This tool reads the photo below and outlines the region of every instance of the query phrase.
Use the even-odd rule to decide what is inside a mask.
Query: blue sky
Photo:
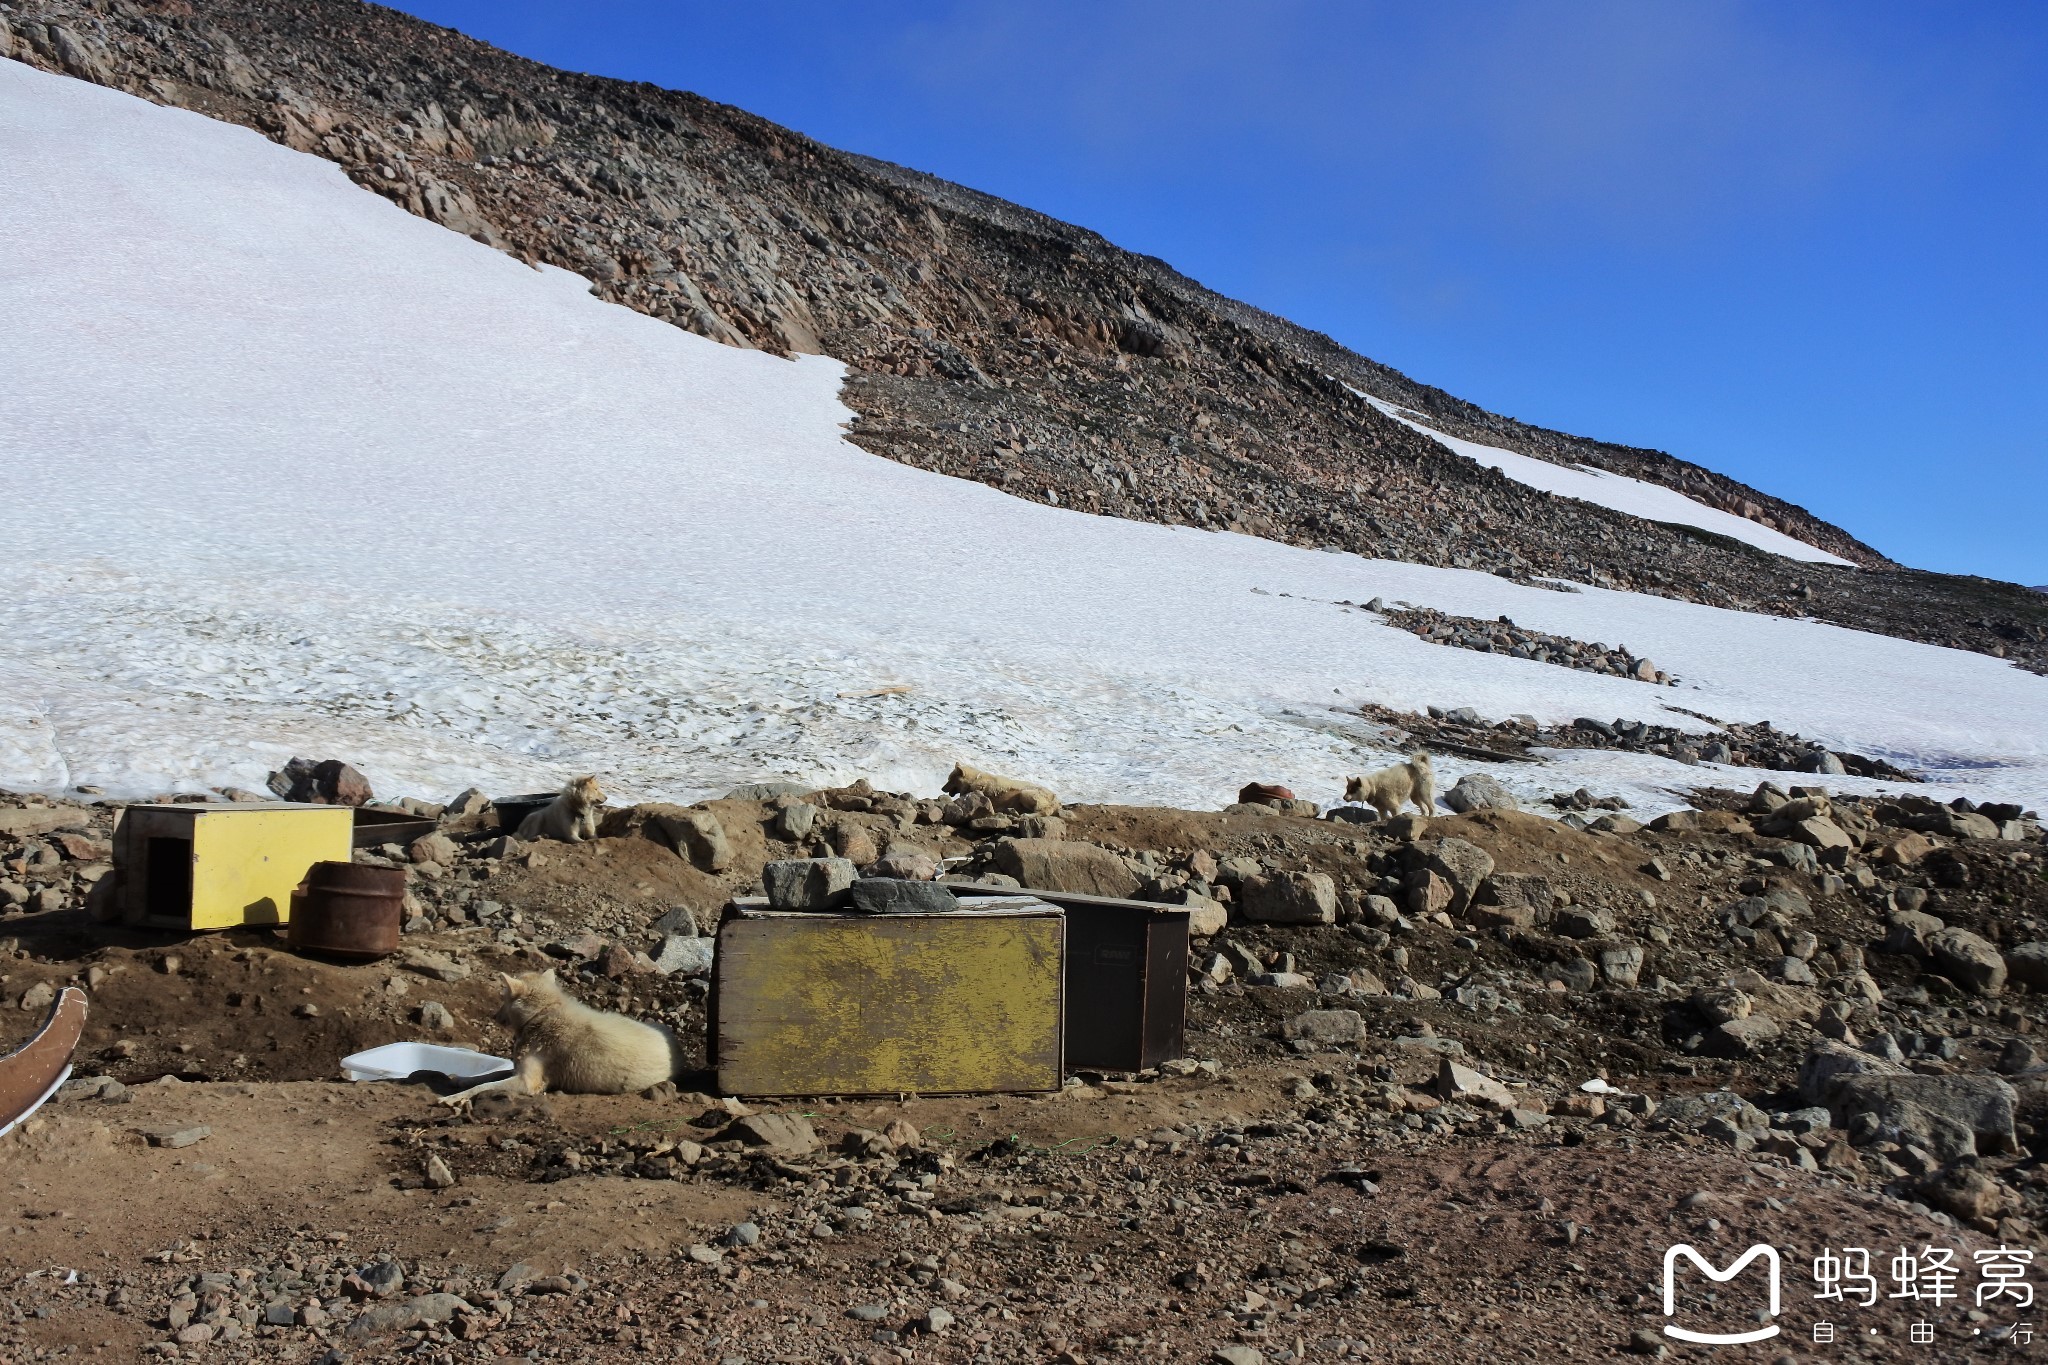
[[[827,143],[917,167],[1065,218],[1487,408],[1571,432],[1669,450],[1801,504],[1915,566],[2048,584],[2048,6],[2033,0],[1768,4],[1729,0],[1474,0],[1456,5],[1207,0],[711,4],[690,0],[420,0],[400,7],[549,64],[696,91],[748,109]]]

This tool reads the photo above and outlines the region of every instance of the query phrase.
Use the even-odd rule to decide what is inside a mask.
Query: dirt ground
[[[2030,1350],[2017,1290],[1984,1301],[1978,1253],[2031,1274],[2048,1187],[2038,1154],[2048,1090],[2023,1046],[2046,1022],[2028,985],[1973,996],[1914,955],[1881,948],[1894,906],[1920,904],[2014,949],[2042,927],[2040,843],[1945,839],[1925,863],[1800,871],[1728,811],[1746,798],[1702,792],[1713,829],[1588,831],[1522,812],[1478,812],[1395,832],[1265,813],[1073,807],[1057,835],[1125,857],[1157,898],[1229,880],[1214,864],[1250,858],[1272,875],[1327,875],[1339,893],[1334,924],[1232,923],[1194,953],[1185,1059],[1141,1075],[1080,1074],[1056,1095],[721,1101],[705,1063],[705,983],[648,971],[657,920],[683,909],[708,930],[724,901],[758,887],[762,862],[859,846],[977,860],[992,846],[898,798],[821,792],[818,828],[799,842],[775,834],[781,802],[713,802],[733,847],[716,872],[644,834],[514,851],[457,822],[458,861],[412,874],[417,918],[398,956],[354,964],[294,954],[273,928],[175,936],[92,922],[76,894],[29,900],[0,922],[0,1043],[27,1036],[49,989],[76,982],[92,999],[76,1084],[0,1144],[10,1181],[0,1208],[0,1362],[41,1359],[774,1361],[1416,1361],[1715,1354],[1730,1359],[1926,1360]],[[341,1082],[341,1056],[415,1037],[507,1054],[495,975],[546,965],[587,1001],[673,1026],[694,1060],[669,1094],[541,1097],[451,1110],[424,1084]],[[1920,1075],[2011,1077],[2019,1150],[1939,1163],[1911,1142],[1800,1124],[1797,1069],[1826,1026],[1903,1045]],[[1485,850],[1498,886],[1538,877],[1562,907],[1521,928],[1476,903],[1451,916],[1412,910],[1416,860],[1448,838]],[[69,836],[26,836],[0,848],[0,873],[64,893],[88,886],[111,811],[81,807]],[[1722,1285],[1685,1270],[1666,1316],[1662,1258],[1682,1242],[1719,1268],[1758,1243],[1781,1255],[1781,1312],[1763,1322],[1763,1267]],[[1739,979],[1783,1024],[1737,1056],[1717,1048],[1699,990]],[[1959,1271],[1943,1299],[1898,1297],[1897,1258],[1945,1251]],[[1734,897],[1803,896],[1802,916],[1739,939],[1722,910]],[[1815,1264],[1867,1252],[1875,1300],[1823,1299]],[[1753,1104],[1754,1131],[1666,1118],[1690,1096]],[[1611,944],[1642,949],[1640,981],[1567,983]],[[801,1119],[809,1136],[789,1149],[760,1145],[731,1125],[749,1112]],[[1692,1347],[1663,1333],[1671,1322],[1719,1332],[1781,1328],[1753,1346]],[[1308,1036],[1316,1011],[1356,1012],[1356,1040]],[[1474,1068],[1500,1099],[1446,1088],[1446,1062]],[[1597,941],[1562,935],[1567,912],[1604,917]],[[1796,949],[1819,985],[1782,984]]]

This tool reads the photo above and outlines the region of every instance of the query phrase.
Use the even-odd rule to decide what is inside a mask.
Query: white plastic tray
[[[511,1060],[468,1049],[417,1042],[396,1042],[345,1057],[341,1064],[344,1077],[352,1081],[403,1080],[420,1071],[436,1072],[457,1080],[476,1080],[513,1069]]]

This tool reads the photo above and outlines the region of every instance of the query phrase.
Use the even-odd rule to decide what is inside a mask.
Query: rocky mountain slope
[[[2048,666],[2048,603],[2016,586],[1911,572],[1801,509],[1669,456],[1549,432],[1485,412],[1066,224],[925,175],[830,149],[743,112],[687,94],[552,70],[392,11],[338,0],[283,6],[238,0],[196,7],[182,0],[28,0],[0,9],[0,54],[236,123],[337,163],[355,180],[411,210],[523,257],[583,273],[603,297],[733,345],[833,354],[850,365],[845,400],[861,415],[852,438],[875,453],[1045,501],[1123,517],[1242,530],[1269,538],[1524,578],[1551,575],[1749,610],[1805,616]],[[1456,456],[1369,406],[1353,389],[1408,407],[1444,433],[1666,485],[1866,566],[1861,570],[1792,563],[1701,531],[1638,519],[1532,490]]]

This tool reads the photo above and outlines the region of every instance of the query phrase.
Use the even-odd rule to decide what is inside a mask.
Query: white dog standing
[[[1429,754],[1417,750],[1405,761],[1365,775],[1347,779],[1345,801],[1370,805],[1384,821],[1399,813],[1402,806],[1411,801],[1427,816],[1435,813],[1435,778]]]

